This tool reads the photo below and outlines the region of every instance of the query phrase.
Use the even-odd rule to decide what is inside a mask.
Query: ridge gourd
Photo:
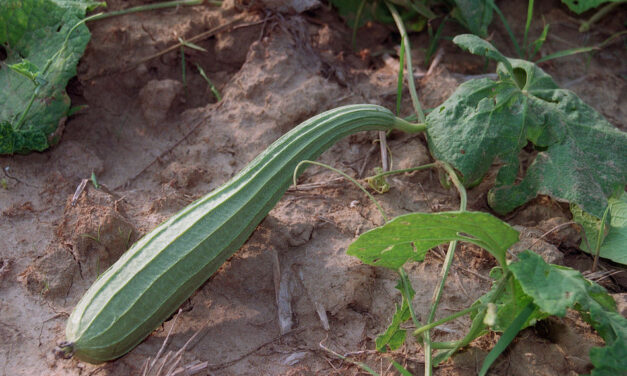
[[[374,105],[351,105],[330,110],[305,121],[277,140],[225,184],[191,204],[141,238],[93,283],[72,312],[66,326],[66,341],[62,346],[63,350],[84,361],[98,363],[114,359],[124,355],[138,344],[166,319],[234,253],[242,246],[257,226],[280,199],[289,186],[296,166],[303,160],[316,158],[339,139],[358,131],[396,129],[411,133],[425,130],[424,125],[410,123],[393,115],[388,109]]]

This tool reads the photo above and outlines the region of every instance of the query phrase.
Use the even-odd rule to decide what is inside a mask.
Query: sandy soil
[[[394,274],[364,265],[344,252],[358,234],[383,223],[375,207],[357,188],[326,171],[311,167],[301,179],[304,188],[290,190],[240,251],[183,305],[176,319],[168,321],[128,355],[100,366],[55,357],[55,345],[64,339],[65,322],[70,311],[99,273],[113,263],[134,241],[187,204],[222,184],[273,141],[306,118],[336,106],[353,103],[375,103],[394,108],[398,65],[398,37],[389,26],[367,25],[358,35],[358,53],[350,47],[351,30],[326,5],[301,14],[277,12],[271,5],[246,7],[226,1],[222,7],[203,6],[134,14],[90,23],[92,38],[69,89],[74,104],[88,107],[68,120],[61,143],[47,152],[0,158],[0,166],[8,168],[7,188],[0,191],[0,371],[4,375],[140,375],[143,363],[156,355],[171,330],[167,351],[178,351],[197,332],[184,351],[180,365],[201,365],[200,375],[359,374],[359,368],[336,359],[318,344],[367,363],[382,374],[395,374],[389,360],[394,359],[417,375],[422,374],[424,353],[411,339],[400,351],[383,354],[374,352],[374,338],[386,328],[400,299]],[[494,375],[567,375],[589,372],[588,349],[603,342],[574,315],[525,330],[492,369]],[[625,130],[627,55],[620,41],[591,56],[578,55],[540,65],[562,86],[573,90],[615,125]],[[569,226],[540,239],[545,232],[570,220],[567,208],[542,197],[504,219],[524,230],[523,246],[530,246],[555,262],[587,270],[591,259],[576,249],[580,234]],[[452,210],[459,204],[455,192],[441,188],[436,172],[428,171],[390,178],[391,191],[377,197],[390,217],[410,212]],[[488,272],[496,263],[482,250],[464,244],[458,253],[439,314],[441,318],[468,305],[489,288]],[[428,109],[440,103],[469,75],[483,73],[483,60],[467,55],[443,40],[439,65],[417,82],[422,102]],[[543,54],[602,41],[622,28],[620,19],[610,17],[584,35],[577,32],[578,22],[557,0],[539,3],[536,12],[552,25]],[[375,132],[351,136],[332,147],[319,159],[362,179],[380,164]],[[407,266],[416,294],[413,304],[420,318],[426,316],[445,250],[431,251],[425,262]],[[481,338],[435,372],[439,375],[473,375],[498,336],[491,334]],[[431,162],[423,136],[391,135],[389,144],[397,169]],[[180,48],[152,59],[146,58],[175,44],[179,36],[187,39],[221,25],[231,26],[195,42],[208,52],[185,49],[186,86],[182,83]],[[500,3],[518,35],[522,35],[526,4]],[[459,338],[470,322],[462,317],[434,333],[439,341]],[[77,185],[94,172],[110,192],[96,190],[89,184],[73,206],[71,200]],[[428,71],[422,62],[428,37],[423,33],[412,37],[417,72]],[[470,191],[469,204],[473,210],[489,210],[485,201],[487,182]],[[514,55],[498,19],[491,28],[493,42],[507,54]],[[627,275],[623,271],[602,282],[613,292],[623,292]],[[201,66],[224,97],[218,104],[196,67]],[[108,9],[116,10],[143,3],[139,0],[111,0]],[[444,34],[462,33],[462,28],[449,22]],[[530,35],[538,35],[543,25],[538,17]],[[402,108],[412,109],[407,94]]]

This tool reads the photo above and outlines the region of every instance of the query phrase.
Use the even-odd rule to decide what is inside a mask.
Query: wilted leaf
[[[525,203],[540,193],[580,205],[584,210],[600,218],[606,206],[608,198],[624,190],[627,179],[627,134],[617,129],[570,91],[559,89],[550,76],[531,62],[515,59],[505,59],[511,64],[511,71],[502,60],[500,53],[476,36],[465,35],[454,38],[465,48],[472,52],[500,60],[497,70],[500,78],[496,81],[485,79],[472,80],[462,84],[448,100],[429,114],[427,131],[430,150],[436,158],[448,162],[463,174],[464,184],[470,185],[479,181],[495,161],[501,164],[494,187],[488,194],[489,205],[499,213],[506,213]],[[540,151],[520,180],[519,175],[521,168],[518,155],[529,141]]]
[[[47,139],[56,129],[60,119],[66,115],[71,102],[65,91],[65,87],[69,79],[76,74],[76,66],[90,37],[89,31],[85,25],[78,26],[69,36],[66,47],[63,47],[69,32],[85,15],[85,9],[95,4],[87,1],[39,0],[4,0],[0,9],[0,42],[6,49],[7,57],[4,63],[15,69],[0,69],[0,122],[4,122],[0,131],[0,154],[24,153],[34,150],[42,151],[49,146]],[[27,108],[36,89],[36,95],[22,125],[18,124],[22,114]]]
[[[487,36],[487,29],[492,20],[493,12],[492,6],[485,0],[453,0],[456,6],[453,10],[452,14],[454,18],[468,29],[472,33],[483,37]]]

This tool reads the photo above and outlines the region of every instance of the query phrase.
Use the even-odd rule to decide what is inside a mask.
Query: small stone
[[[529,249],[533,251],[542,257],[544,261],[550,264],[557,264],[559,265],[563,263],[564,257],[563,253],[558,250],[558,248],[551,244],[542,240],[541,236],[543,235],[542,231],[534,228],[529,228],[521,226],[514,226],[515,229],[520,232],[520,241],[510,248],[510,252],[515,255],[517,255],[523,251]]]
[[[614,299],[616,301],[618,313],[622,315],[623,317],[627,318],[627,293],[618,293],[614,294],[610,294]]]
[[[176,80],[166,79],[164,80],[151,80],[141,89],[139,95],[141,108],[145,119],[148,121],[149,125],[154,126],[166,119],[167,114],[176,98],[183,90],[183,84]]]

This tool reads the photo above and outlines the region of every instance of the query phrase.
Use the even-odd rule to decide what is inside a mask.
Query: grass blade
[[[397,27],[401,35],[401,40],[404,45],[405,43],[406,63],[408,74],[407,78],[411,99],[419,121],[421,123],[425,123],[425,117],[417,93],[415,86],[411,56],[411,49],[409,39],[404,24],[400,15],[392,3],[385,2],[392,15]]]
[[[356,50],[356,38],[357,30],[359,26],[359,22],[361,18],[366,1],[367,0],[362,0],[357,10],[355,17],[354,25],[353,26],[351,43],[353,50]]]
[[[413,376],[410,372],[401,365],[395,361],[393,359],[392,364],[402,376]]]
[[[196,66],[199,71],[200,75],[204,78],[207,83],[208,84],[211,91],[216,98],[217,102],[220,102],[222,98],[218,90],[208,77],[200,65],[197,64]]]
[[[397,117],[400,115],[402,95],[403,83],[404,76],[405,56],[405,44],[401,43],[399,55],[399,68],[397,86],[396,110]]]
[[[534,48],[532,52],[529,54],[528,58],[531,59],[539,52],[546,40],[548,33],[550,24],[546,24],[543,29],[542,33],[541,34],[533,43]]]
[[[523,57],[522,52],[514,34],[507,20],[503,14],[500,10],[496,5],[493,0],[487,0],[490,5],[499,16],[509,36],[516,51],[517,56],[521,58]]]
[[[525,50],[525,54],[529,53],[528,52],[528,47],[527,43],[528,37],[528,33],[530,26],[531,21],[533,17],[533,14],[534,0],[528,0],[527,18],[526,21],[523,39],[523,47]]]
[[[503,334],[497,343],[484,360],[482,367],[479,373],[479,376],[485,376],[490,367],[498,357],[508,346],[520,331],[527,320],[532,314],[536,308],[533,303],[529,303],[517,316]]]
[[[428,48],[425,55],[425,64],[429,64],[434,53],[437,48],[440,37],[442,33],[444,27],[449,18],[448,14],[444,18],[436,31],[434,35],[430,36],[430,40]]]
[[[599,50],[599,47],[595,46],[589,47],[582,47],[564,50],[553,53],[541,58],[534,63],[539,63],[548,61],[554,59],[573,55],[581,53],[591,52],[592,51]]]

